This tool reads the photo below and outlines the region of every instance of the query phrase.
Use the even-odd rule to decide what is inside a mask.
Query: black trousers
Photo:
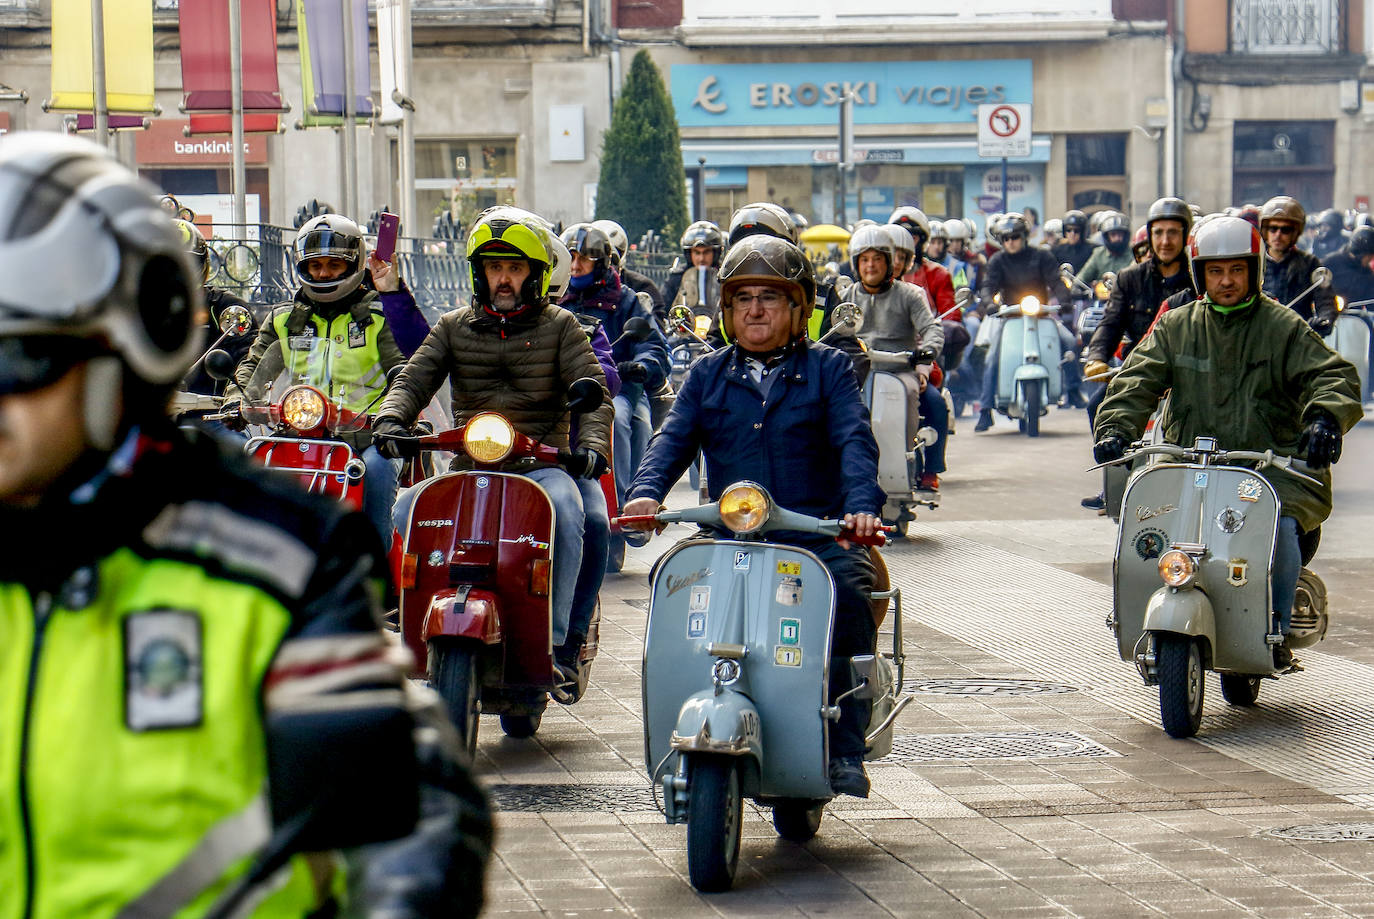
[[[877,628],[873,618],[870,596],[874,586],[875,572],[866,548],[857,546],[846,550],[831,538],[805,540],[805,547],[815,553],[826,565],[834,579],[836,590],[836,612],[832,627],[832,643],[829,673],[829,703],[854,686],[848,658],[875,653]],[[830,728],[830,754],[831,758],[863,756],[865,748],[865,738],[871,715],[871,702],[851,697],[840,703],[841,717]]]

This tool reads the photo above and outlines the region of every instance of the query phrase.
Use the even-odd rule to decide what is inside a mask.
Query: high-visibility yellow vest
[[[291,336],[286,323],[292,312],[286,309],[279,311],[272,319],[279,341],[286,371],[290,376],[321,386],[328,381],[326,396],[351,412],[364,413],[385,389],[386,377],[382,364],[378,339],[385,322],[380,308],[372,309],[372,322],[361,328],[349,311],[329,320],[312,313],[308,318],[311,334]],[[309,361],[312,353],[319,354],[319,342],[327,342],[321,351],[329,367],[311,367]]]

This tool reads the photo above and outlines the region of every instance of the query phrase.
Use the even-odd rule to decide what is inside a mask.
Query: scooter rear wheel
[[[1162,726],[1168,735],[1174,738],[1186,738],[1194,736],[1200,727],[1204,697],[1204,676],[1201,649],[1197,639],[1179,636],[1161,636],[1157,640],[1157,653]]]
[[[726,891],[732,886],[739,858],[743,813],[739,772],[734,758],[720,755],[692,755],[689,764],[688,844],[687,849],[690,881],[694,887],[704,892]]]
[[[503,733],[512,738],[523,739],[534,736],[542,722],[542,712],[533,714],[501,714],[500,723]]]
[[[822,820],[824,804],[806,799],[789,799],[773,804],[773,824],[779,836],[791,842],[802,843],[811,839],[817,834]]]
[[[474,756],[479,722],[477,709],[480,691],[475,643],[461,640],[432,640],[428,647],[429,652],[428,669],[432,686],[444,700],[450,717],[459,735],[461,744],[470,759]]]
[[[1231,705],[1243,707],[1254,706],[1259,696],[1262,677],[1242,674],[1225,673],[1220,675],[1221,688],[1224,699]]]

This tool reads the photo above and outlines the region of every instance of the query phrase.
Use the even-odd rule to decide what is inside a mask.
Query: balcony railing
[[[1311,55],[1334,53],[1342,51],[1340,0],[1232,0],[1231,19],[1231,51],[1240,54]]]

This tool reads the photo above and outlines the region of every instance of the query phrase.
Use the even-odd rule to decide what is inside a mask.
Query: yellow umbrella
[[[829,245],[838,244],[841,258],[845,257],[850,234],[844,227],[827,224],[816,224],[808,227],[800,233],[800,240],[809,257],[815,259],[829,257]]]

